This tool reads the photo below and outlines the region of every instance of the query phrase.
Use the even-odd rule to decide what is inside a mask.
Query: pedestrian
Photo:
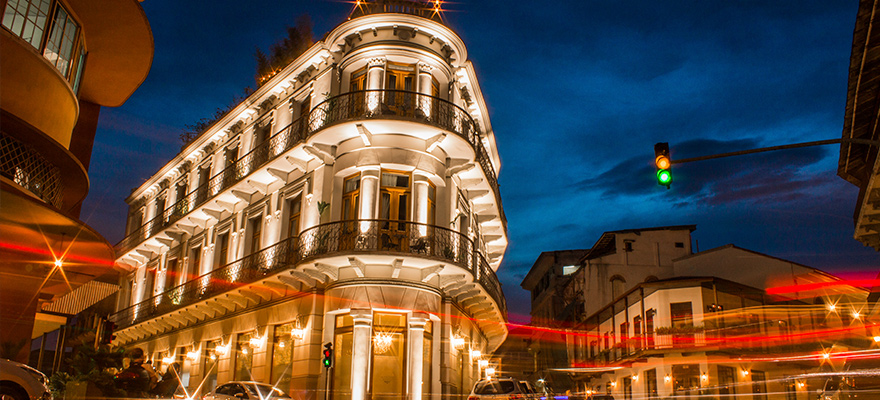
[[[181,384],[179,377],[180,373],[180,363],[175,362],[169,365],[160,382],[156,386],[152,392],[154,394],[161,398],[172,398],[175,393]]]
[[[139,348],[134,348],[128,353],[129,362],[129,366],[117,374],[115,377],[117,387],[125,391],[128,397],[138,397],[143,398],[149,396],[149,392],[151,388],[156,382],[153,380],[154,370],[151,375],[152,368],[148,365],[145,366],[145,356],[143,350]]]

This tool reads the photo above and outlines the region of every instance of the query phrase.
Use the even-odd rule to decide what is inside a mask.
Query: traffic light
[[[333,346],[332,342],[329,342],[324,345],[323,356],[324,357],[322,363],[325,368],[331,368],[333,363]]]
[[[668,143],[664,142],[662,143],[656,143],[654,147],[655,155],[655,163],[657,171],[656,174],[658,184],[669,189],[673,179],[671,172],[671,161],[669,153],[669,147]]]

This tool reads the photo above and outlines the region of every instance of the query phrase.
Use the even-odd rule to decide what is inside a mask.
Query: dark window
[[[656,369],[651,369],[644,372],[645,386],[646,393],[649,399],[658,398],[658,385],[657,380]]]
[[[735,394],[735,373],[734,368],[725,366],[718,366],[718,372],[719,394]]]
[[[766,392],[767,394],[766,378],[766,374],[762,371],[752,370],[750,375],[752,380],[752,391],[754,400],[767,400]]]
[[[249,220],[250,228],[249,254],[253,254],[261,249],[262,220],[262,218],[258,216]]]
[[[228,262],[229,238],[229,233],[228,231],[221,234],[217,236],[216,250],[214,263],[215,267],[219,267],[224,265]]]
[[[185,281],[191,279],[196,276],[200,276],[201,258],[201,246],[192,248],[190,252],[188,272],[189,276],[185,278]]]
[[[675,247],[678,248],[684,248],[684,243],[682,242],[675,242]]]
[[[293,237],[298,235],[300,226],[301,204],[300,196],[298,196],[289,200],[288,201],[288,214],[287,233],[287,237]]]

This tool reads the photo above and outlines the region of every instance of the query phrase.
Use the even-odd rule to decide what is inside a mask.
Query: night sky
[[[604,231],[670,225],[696,224],[695,242],[701,250],[731,244],[849,277],[876,277],[880,254],[852,239],[857,188],[836,176],[839,146],[827,146],[676,165],[671,191],[654,183],[653,143],[669,141],[673,159],[799,142],[841,137],[852,36],[857,7],[857,0],[739,1],[573,1],[509,2],[494,0],[471,0],[445,4],[447,22],[463,39],[479,76],[502,160],[500,182],[511,242],[499,272],[513,321],[528,321],[528,295],[518,286],[541,251],[591,247]],[[339,1],[146,1],[142,3],[154,33],[155,53],[150,76],[122,108],[103,108],[90,168],[91,189],[80,216],[114,244],[123,237],[127,208],[124,198],[181,150],[178,136],[185,127],[229,104],[248,87],[254,88],[254,48],[268,49],[301,14],[310,15],[317,39],[343,21],[353,5]]]

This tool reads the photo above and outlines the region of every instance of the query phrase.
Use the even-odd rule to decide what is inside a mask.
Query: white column
[[[368,68],[365,87],[369,90],[373,90],[382,89],[384,84],[384,72],[386,60],[382,58],[376,58],[368,61]],[[370,111],[373,112],[377,111],[380,100],[380,92],[368,92],[367,97],[367,106]]]
[[[371,350],[371,330],[372,314],[370,309],[352,309],[351,314],[354,323],[353,332],[353,343],[351,367],[351,386],[352,400],[366,400],[367,375]]]
[[[423,172],[416,170],[413,174],[413,221],[422,224],[428,224],[428,185],[430,184],[427,176]],[[417,225],[419,234],[421,237],[427,235],[427,227],[424,225]]]
[[[423,366],[424,361],[423,356],[424,331],[428,318],[426,314],[422,313],[413,313],[409,321],[409,330],[408,334],[410,351],[408,359],[409,369],[409,378],[407,381],[407,399],[412,400],[422,400],[422,380],[432,378],[422,376]]]
[[[369,166],[361,170],[360,195],[360,203],[357,215],[359,219],[372,219],[377,218],[377,207],[379,183],[381,170],[379,166]],[[360,225],[360,232],[365,233],[369,230],[371,222],[362,222]]]
[[[418,63],[418,92],[426,96],[421,96],[418,106],[426,117],[430,119],[433,99],[429,96],[432,96],[432,78],[431,71],[432,67],[424,63]]]

